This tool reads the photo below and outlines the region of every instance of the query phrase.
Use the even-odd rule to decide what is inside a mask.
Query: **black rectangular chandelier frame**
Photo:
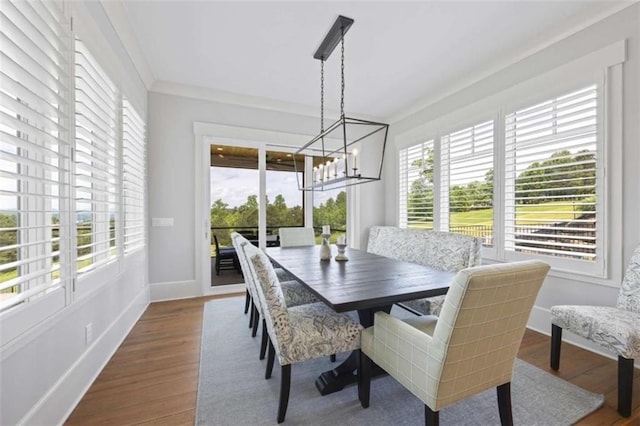
[[[296,151],[295,155],[310,156],[314,157],[314,163],[320,159],[319,168],[314,166],[312,179],[305,180],[303,170],[298,170],[297,161],[295,163],[299,189],[305,191],[321,191],[381,180],[384,155],[389,125],[384,123],[344,116],[344,36],[353,23],[353,19],[343,16],[338,17],[314,54],[314,58],[321,61],[321,132],[302,147]],[[323,96],[324,63],[340,42],[342,42],[341,75],[342,90],[340,118],[324,130],[324,107]],[[375,152],[380,149],[379,167],[367,167],[367,174],[362,174],[362,167],[356,167],[356,150],[354,145],[359,143],[362,150],[366,150],[370,148]],[[371,141],[373,136],[380,141],[377,146],[366,147],[365,142]],[[328,167],[323,171],[325,161]],[[362,154],[360,158],[362,164]]]

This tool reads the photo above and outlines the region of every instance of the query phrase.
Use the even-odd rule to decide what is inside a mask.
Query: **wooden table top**
[[[345,254],[350,260],[337,262],[334,258],[338,249],[332,245],[332,259],[328,261],[320,261],[320,245],[303,247],[281,247],[267,248],[265,251],[271,260],[304,284],[321,300],[338,312],[376,308],[403,301],[445,294],[456,273],[437,270],[429,267],[397,260],[354,249],[347,249]]]

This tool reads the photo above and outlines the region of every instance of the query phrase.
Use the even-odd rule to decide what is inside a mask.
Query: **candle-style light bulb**
[[[326,163],[326,169],[327,179],[330,179],[331,177],[331,160],[328,160]]]
[[[317,167],[313,167],[313,182],[316,182],[317,180],[317,173],[318,169]]]
[[[335,158],[333,161],[334,173],[334,177],[337,178],[338,174],[338,168],[339,164],[338,162],[338,158]]]
[[[346,152],[344,153],[343,154],[342,160],[344,167],[343,174],[346,175],[348,175],[348,163],[347,156]]]
[[[320,179],[322,181],[324,178],[324,174],[323,165],[321,162],[318,167]]]
[[[353,167],[354,171],[357,170],[357,159],[358,151],[357,149],[353,149]]]

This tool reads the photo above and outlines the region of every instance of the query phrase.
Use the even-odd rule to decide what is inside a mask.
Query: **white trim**
[[[131,330],[145,311],[148,305],[147,292],[144,288],[138,294],[111,324],[75,362],[32,408],[26,414],[18,424],[62,424],[72,412]]]
[[[188,98],[208,101],[218,103],[285,113],[301,116],[319,118],[320,115],[318,106],[289,102],[249,95],[236,93],[212,88],[183,84],[170,81],[156,80],[149,90],[151,92]],[[339,111],[331,109],[325,109],[325,121],[332,122],[339,118]],[[384,122],[381,117],[367,115],[357,114],[359,118],[377,122]]]
[[[201,287],[196,280],[190,280],[186,281],[175,281],[151,283],[149,284],[150,298],[151,302],[183,299],[188,298],[201,297],[203,294]]]

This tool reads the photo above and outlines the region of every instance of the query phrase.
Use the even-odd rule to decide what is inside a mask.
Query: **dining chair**
[[[279,229],[280,247],[311,246],[316,244],[314,230],[310,227],[281,227]]]
[[[216,275],[219,275],[221,269],[233,269],[239,272],[240,270],[237,254],[235,248],[231,247],[220,248],[217,236],[213,233],[215,245],[215,263]]]
[[[368,252],[408,262],[415,263],[450,272],[457,272],[465,268],[479,266],[482,258],[481,254],[482,242],[481,238],[456,233],[414,228],[401,228],[393,226],[373,226],[370,230],[367,247]],[[444,295],[404,301],[397,305],[419,315],[439,315],[441,309],[444,302]]]
[[[601,346],[609,351],[618,355],[618,412],[624,417],[629,417],[631,413],[634,367],[634,359],[640,356],[640,244],[635,249],[628,264],[617,299],[616,306],[556,305],[551,308],[552,328],[550,366],[555,370],[559,370],[562,335],[563,328]]]
[[[502,425],[513,425],[510,386],[514,363],[534,301],[549,269],[549,265],[539,261],[519,262],[480,266],[463,269],[457,273],[446,296],[440,317],[425,315],[402,320],[382,312],[375,313],[374,325],[362,331],[358,392],[362,407],[367,408],[370,402],[371,360],[392,376],[425,404],[425,425],[438,425],[440,409],[496,386],[499,412]]]
[[[362,326],[347,314],[337,313],[322,302],[291,307],[287,304],[278,279],[268,258],[260,249],[250,249],[250,266],[257,279],[257,291],[263,305],[269,340],[269,351],[265,379],[271,377],[275,357],[277,357],[281,367],[281,379],[277,418],[277,423],[282,423],[285,418],[289,399],[292,364],[311,359],[346,351],[358,350],[360,346],[360,333]]]
[[[263,320],[263,338],[260,353],[260,359],[264,359],[267,344],[266,337],[266,326],[264,322],[263,307],[257,296],[255,278],[248,264],[247,251],[251,249],[244,247],[249,245],[257,250],[245,237],[237,233],[232,233],[231,235],[234,246],[237,250],[240,263],[244,276],[247,294],[249,295],[251,307],[251,312],[249,325],[252,330],[252,337],[256,336],[261,317]],[[280,282],[282,287],[285,299],[290,306],[294,306],[317,302],[319,301],[315,296],[300,283],[294,280]]]

